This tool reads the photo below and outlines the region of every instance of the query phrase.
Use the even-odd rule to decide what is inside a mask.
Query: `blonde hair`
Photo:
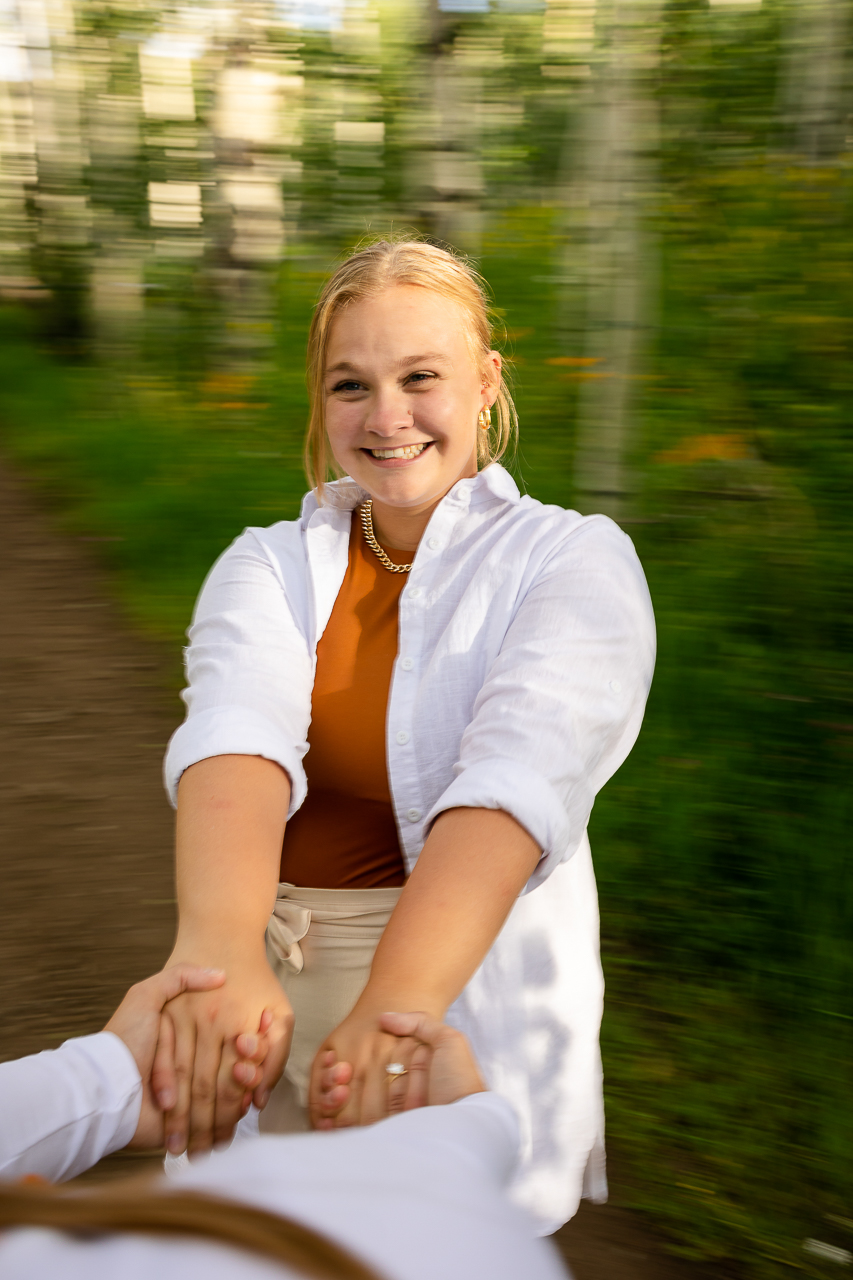
[[[324,482],[331,476],[342,474],[330,454],[325,424],[324,383],[325,362],[331,326],[337,314],[350,303],[397,285],[412,285],[428,289],[461,306],[473,359],[483,361],[493,346],[487,285],[482,277],[463,260],[443,248],[409,238],[378,240],[359,249],[343,262],[324,286],[316,306],[310,327],[307,354],[307,371],[311,408],[304,450],[304,464],[310,486],[317,488],[321,501]],[[479,468],[501,459],[517,438],[517,413],[503,372],[494,408],[496,420],[488,431],[477,431]]]
[[[0,1232],[18,1227],[43,1227],[89,1238],[100,1233],[126,1233],[191,1238],[233,1246],[282,1264],[313,1280],[381,1280],[373,1269],[311,1227],[259,1208],[192,1191],[161,1192],[139,1186],[143,1180],[134,1178],[106,1188],[85,1189],[21,1185],[0,1188]]]

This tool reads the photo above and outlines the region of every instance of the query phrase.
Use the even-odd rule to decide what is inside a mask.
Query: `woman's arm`
[[[290,797],[289,777],[278,764],[258,756],[222,755],[201,761],[183,772],[178,789],[177,852],[178,935],[169,964],[183,962],[224,969],[227,985],[218,991],[182,995],[168,1005],[166,1014],[174,1028],[174,1062],[178,1095],[166,1115],[166,1143],[171,1152],[203,1150],[229,1136],[240,1116],[242,1095],[232,1078],[235,1036],[257,1031],[264,1008],[273,1012],[264,1077],[256,1095],[259,1102],[278,1078],[286,1060],[292,1027],[292,1011],[265,956],[264,933],[275,902],[283,835]],[[155,1064],[155,1090],[169,1074],[166,1061]]]
[[[390,1088],[383,1066],[393,1058],[404,1058],[415,1046],[402,1050],[394,1039],[378,1030],[378,1018],[383,1012],[416,1009],[442,1019],[489,951],[511,908],[539,861],[541,851],[521,825],[503,811],[459,808],[441,814],[434,825],[377,948],[367,986],[350,1015],[319,1049],[312,1074],[311,1103],[315,1124],[326,1114],[321,1107],[320,1061],[329,1050],[353,1067],[350,1101],[337,1118],[339,1124],[369,1123],[386,1114]]]

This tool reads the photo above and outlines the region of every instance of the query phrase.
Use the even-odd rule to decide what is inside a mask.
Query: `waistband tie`
[[[309,908],[301,905],[288,898],[279,898],[267,926],[267,938],[278,958],[295,973],[301,973],[304,965],[304,958],[299,942],[305,937],[311,924],[312,914]]]

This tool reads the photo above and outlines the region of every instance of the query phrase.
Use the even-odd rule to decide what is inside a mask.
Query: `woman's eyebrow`
[[[447,356],[438,352],[429,352],[401,358],[397,362],[397,368],[405,368],[424,363],[449,363]],[[348,372],[355,373],[359,372],[358,365],[344,359],[325,369],[325,377],[340,372]]]
[[[401,368],[424,363],[448,363],[447,357],[441,353],[437,352],[429,352],[403,358],[398,361],[398,367]]]

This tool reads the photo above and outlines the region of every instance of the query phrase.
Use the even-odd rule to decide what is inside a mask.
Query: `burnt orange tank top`
[[[366,544],[357,510],[353,515],[346,574],[326,628],[318,644],[308,751],[305,762],[308,785],[307,800],[287,824],[282,851],[280,880],[306,888],[366,888],[402,886],[405,874],[388,781],[386,751],[386,715],[391,676],[398,645],[398,601],[408,575],[388,572]],[[394,563],[406,563],[410,554],[385,547]]]

